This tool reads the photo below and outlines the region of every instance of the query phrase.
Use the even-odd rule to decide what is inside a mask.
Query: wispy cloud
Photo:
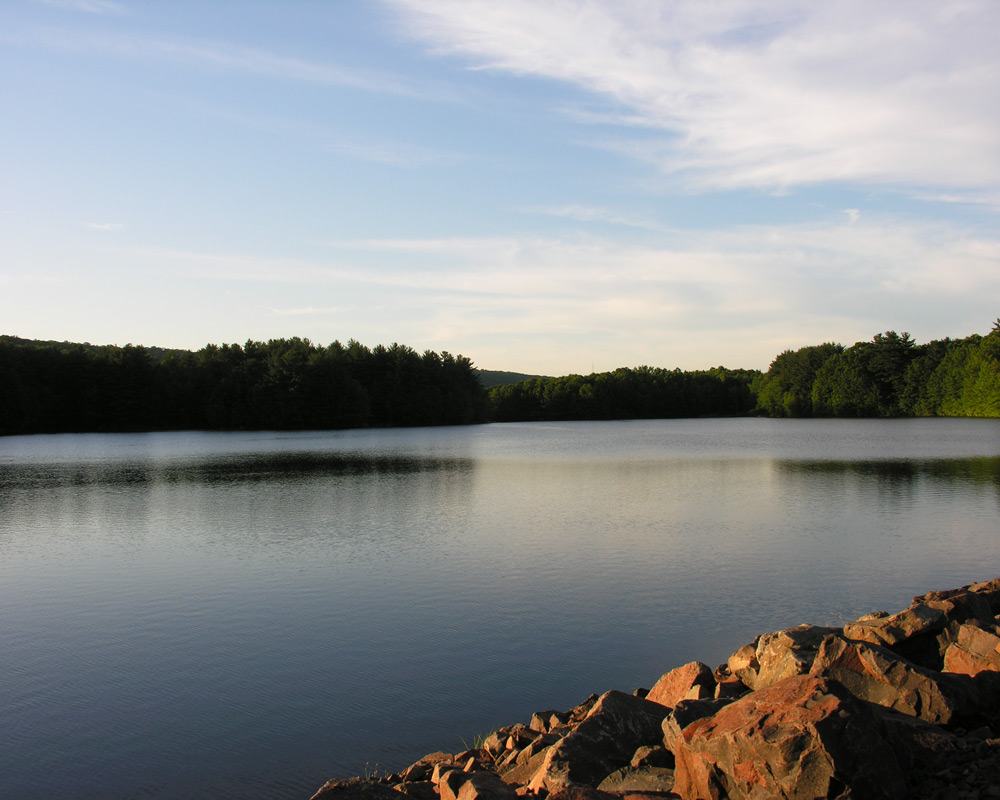
[[[35,3],[64,9],[97,14],[120,14],[125,12],[125,8],[121,3],[110,0],[31,0]]]
[[[1000,127],[1000,108],[994,88],[1000,83],[1000,55],[993,39],[1000,22],[1000,6],[991,0],[944,0],[932,3],[847,1],[834,3],[736,0],[727,3],[566,0],[538,3],[531,0],[389,0],[405,17],[408,29],[432,44],[439,53],[464,56],[472,67],[567,81],[604,98],[611,104],[602,119],[663,131],[661,139],[616,137],[607,144],[650,162],[702,189],[752,187],[780,190],[803,184],[852,181],[919,187],[948,187],[951,193],[979,192],[1000,182],[1000,156],[995,133]]]
[[[124,224],[119,222],[105,222],[101,223],[97,222],[90,222],[85,223],[85,227],[92,230],[105,231],[118,231],[124,229]]]
[[[664,231],[668,230],[665,226],[652,220],[630,217],[605,208],[570,205],[557,207],[549,206],[527,207],[520,209],[526,213],[538,214],[569,219],[584,222],[601,222],[613,225],[655,231]]]
[[[453,163],[460,161],[463,156],[433,148],[371,136],[364,138],[356,134],[329,126],[295,120],[274,118],[255,114],[237,113],[213,107],[204,107],[204,113],[244,126],[308,142],[316,149],[344,155],[363,161],[391,166],[416,167],[430,164]]]
[[[668,346],[681,367],[706,367],[698,353],[711,352],[730,365],[764,366],[780,350],[835,338],[849,345],[891,325],[928,339],[965,334],[976,318],[992,319],[991,298],[1000,294],[1000,241],[947,225],[903,225],[860,218],[843,224],[747,226],[729,230],[674,232],[668,245],[623,245],[619,240],[510,237],[344,242],[345,249],[372,251],[386,289],[418,286],[433,297],[435,331],[445,341],[459,335],[474,336],[486,349],[513,336],[533,337],[539,342],[562,336],[562,351],[573,350],[573,341],[597,338],[624,363],[665,363],[656,350]]]
[[[141,60],[156,60],[194,69],[223,71],[290,81],[321,84],[414,98],[443,100],[452,99],[447,91],[435,86],[421,85],[392,73],[310,59],[230,42],[210,39],[147,36],[142,34],[74,30],[71,35],[54,30],[33,32],[32,39],[46,46],[69,51],[97,52],[111,57]]]
[[[279,316],[324,316],[342,313],[346,309],[343,307],[326,307],[322,308],[312,307],[290,308],[272,308],[267,309],[272,313]]]
[[[318,340],[352,336],[368,342],[393,341],[468,354],[483,366],[559,374],[575,371],[644,364],[699,370],[716,364],[764,368],[780,351],[834,339],[848,345],[886,329],[907,330],[919,341],[989,330],[1000,291],[1000,239],[952,224],[902,224],[867,213],[852,224],[766,225],[666,233],[659,243],[625,243],[612,236],[528,236],[400,238],[335,241],[309,258],[265,257],[242,253],[126,249],[116,255],[122,265],[140,263],[188,296],[226,297],[225,307],[246,321],[248,335],[307,335]]]

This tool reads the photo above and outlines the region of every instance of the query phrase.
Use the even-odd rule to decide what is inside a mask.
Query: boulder
[[[502,780],[497,774],[490,772],[465,772],[453,771],[444,776],[439,786],[440,800],[513,800],[516,796],[514,789]]]
[[[401,780],[405,782],[416,782],[429,780],[436,764],[447,764],[452,765],[454,761],[453,755],[443,752],[436,752],[424,756],[416,762],[405,769],[400,774]]]
[[[507,728],[508,736],[505,743],[506,750],[519,750],[531,742],[538,734],[538,732],[525,725],[518,723]]]
[[[530,782],[530,788],[535,791],[543,789],[549,792],[574,785],[594,787],[613,771],[629,764],[631,757],[639,746],[660,744],[662,719],[668,714],[668,709],[655,703],[616,691],[611,691],[601,696],[593,706],[585,719],[570,733],[547,750],[543,763]]]
[[[588,787],[575,786],[560,789],[548,795],[547,800],[620,800],[617,796]]]
[[[715,698],[702,700],[690,700],[682,701],[676,705],[662,722],[661,727],[664,745],[667,750],[672,751],[674,742],[686,727],[696,721],[713,715],[722,708],[731,703],[732,699]]]
[[[374,780],[357,777],[344,780],[331,780],[325,784],[312,796],[311,800],[403,800],[401,793],[387,785]]]
[[[967,587],[969,591],[978,595],[984,598],[990,606],[992,614],[995,616],[1000,615],[1000,578],[996,578],[988,581],[980,582],[971,584]]]
[[[822,627],[810,625],[801,625],[796,627],[760,635],[752,644],[744,646],[731,656],[727,665],[730,673],[752,690],[764,688],[786,677],[808,673],[820,644],[827,635],[840,632],[839,628]]]
[[[682,699],[699,699],[713,696],[715,692],[715,677],[711,668],[700,662],[695,661],[667,672],[650,689],[645,699],[667,707],[672,707]]]
[[[842,634],[847,638],[887,647],[893,647],[910,638],[920,635],[935,635],[944,629],[947,624],[946,614],[940,609],[931,607],[925,603],[919,603],[890,616],[881,616],[867,615],[854,622],[845,624]]]
[[[761,639],[759,635],[753,642],[743,646],[730,656],[725,667],[725,672],[741,681],[748,689],[753,689],[759,667],[759,663],[757,659],[757,646]],[[721,667],[718,672],[722,671]]]
[[[400,783],[395,786],[396,790],[407,795],[414,800],[436,800],[439,796],[435,785],[428,780],[426,781],[404,782]]]
[[[540,734],[527,746],[518,752],[512,752],[509,757],[498,765],[497,771],[505,782],[509,784],[523,784],[528,783],[544,761],[546,751],[561,738],[554,733]]]
[[[914,598],[910,607],[896,614],[862,618],[844,626],[844,636],[889,648],[916,664],[933,669],[941,669],[943,654],[951,638],[947,631],[949,625],[975,620],[985,623],[993,622],[993,616],[987,596],[969,591],[967,586],[961,589],[928,593]]]
[[[674,792],[687,800],[753,800],[835,798],[859,800],[906,797],[904,777],[893,750],[870,706],[854,696],[835,681],[809,676],[791,676],[733,702],[712,715],[686,726],[673,745],[676,762]]]
[[[910,662],[889,649],[832,635],[822,643],[810,673],[813,677],[826,677],[840,682],[856,697],[935,724],[949,724],[973,712],[978,698],[970,681],[924,668]]]
[[[501,768],[499,772],[501,778],[505,783],[516,786],[528,784],[539,771],[545,762],[549,748],[544,748],[523,761],[516,761],[510,765]]]
[[[675,765],[672,753],[663,746],[644,746],[638,748],[633,755],[629,763],[631,767],[650,766],[671,768]]]
[[[673,791],[674,783],[674,770],[669,768],[648,766],[637,767],[626,766],[610,774],[597,786],[599,790],[617,794],[636,793],[669,793]]]
[[[570,716],[569,712],[561,712],[553,710],[546,710],[533,713],[529,727],[533,730],[544,733],[567,724]]]
[[[1000,671],[1000,629],[997,625],[985,626],[976,622],[966,622],[959,626],[953,640],[948,646],[944,654],[944,671],[969,675],[975,675],[984,671]]]

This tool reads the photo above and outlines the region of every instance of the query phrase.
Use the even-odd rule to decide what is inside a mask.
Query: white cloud
[[[1000,127],[1000,53],[995,46],[995,32],[1000,26],[1000,5],[990,0],[947,0],[932,2],[845,0],[831,4],[799,0],[661,3],[656,0],[554,0],[542,4],[530,0],[388,0],[403,12],[407,29],[431,42],[438,52],[466,57],[473,67],[566,81],[595,93],[612,104],[604,118],[663,131],[660,140],[620,138],[606,143],[685,177],[698,188],[756,187],[776,190],[823,181],[856,181],[894,185],[948,187],[952,193],[979,192],[1000,182],[1000,156],[995,133]]]
[[[94,222],[85,223],[85,227],[92,230],[107,231],[116,231],[124,229],[124,224],[119,222],[106,222],[102,223]]]
[[[81,293],[120,294],[119,306],[142,309],[126,332],[107,334],[112,338],[168,342],[159,330],[145,335],[139,327],[170,316],[185,298],[200,298],[203,308],[190,316],[195,343],[299,335],[318,341],[353,338],[371,344],[399,341],[414,347],[465,353],[481,366],[553,374],[645,364],[694,370],[717,365],[764,368],[782,350],[833,340],[849,345],[887,329],[908,330],[917,341],[988,332],[1000,293],[1000,239],[950,224],[902,224],[867,213],[852,224],[758,225],[728,229],[665,232],[645,237],[642,244],[607,236],[515,236],[337,241],[305,258],[126,248],[100,251],[101,269],[114,262],[120,271],[104,275],[89,271],[61,295],[69,310],[80,306]],[[118,277],[136,270],[163,289],[125,296],[129,285]]]

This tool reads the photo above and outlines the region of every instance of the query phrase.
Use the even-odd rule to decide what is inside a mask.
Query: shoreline
[[[686,800],[763,800],[773,798],[974,800],[1000,797],[1000,577],[954,589],[917,595],[906,610],[870,613],[840,627],[805,625],[759,635],[715,669],[696,661],[666,672],[650,688],[627,694],[613,690],[589,697],[568,711],[540,710],[527,722],[504,726],[461,753],[430,753],[397,774],[328,780],[311,800],[511,800],[520,797],[584,800],[679,798]]]

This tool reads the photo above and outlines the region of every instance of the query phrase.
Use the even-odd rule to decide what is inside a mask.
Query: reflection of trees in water
[[[159,462],[42,464],[0,467],[0,494],[5,490],[30,488],[35,489],[69,486],[137,486],[159,482],[204,484],[282,481],[330,476],[375,475],[401,475],[432,472],[472,472],[475,463],[474,459],[367,454],[288,453],[235,455],[195,461]]]
[[[874,481],[878,487],[897,493],[911,490],[924,481],[955,485],[960,484],[979,488],[992,486],[1000,495],[1000,457],[981,457],[975,458],[836,461],[780,461],[776,463],[780,470],[787,473],[832,476],[852,476]]]

